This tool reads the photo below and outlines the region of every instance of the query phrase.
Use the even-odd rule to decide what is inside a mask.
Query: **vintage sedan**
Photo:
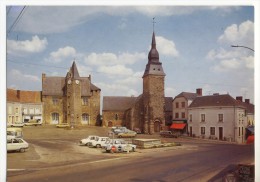
[[[134,131],[132,131],[128,130],[128,131],[122,133],[118,133],[118,137],[121,138],[125,137],[126,138],[134,137],[138,134]]]
[[[25,150],[29,148],[29,144],[24,140],[20,138],[13,138],[15,139],[11,139],[7,140],[7,151],[16,151],[25,152]]]
[[[91,143],[99,138],[99,137],[100,136],[91,135],[86,138],[81,140],[80,140],[79,144],[82,145],[84,145],[89,146],[93,144]]]
[[[125,141],[121,139],[113,139],[115,140],[110,140],[110,143],[107,144],[104,149],[107,151],[105,152],[130,152],[130,151],[134,152],[136,149],[136,145],[130,144]]]

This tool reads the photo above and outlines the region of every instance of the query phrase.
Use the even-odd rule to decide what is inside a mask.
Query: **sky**
[[[82,77],[91,75],[92,83],[101,89],[102,96],[139,96],[142,92],[142,78],[147,62],[152,39],[152,33],[155,32],[157,48],[165,75],[165,96],[173,98],[182,92],[196,92],[196,88],[202,88],[204,95],[211,95],[215,93],[229,94],[233,97],[242,96],[254,104],[254,54],[252,50],[240,47],[231,47],[231,45],[240,45],[254,49],[254,6],[137,6],[26,6],[18,22],[13,26],[16,19],[24,6],[6,6],[7,56],[6,66],[7,88],[41,91],[42,87],[41,77],[43,72],[48,76],[58,76],[65,77],[74,60]]]

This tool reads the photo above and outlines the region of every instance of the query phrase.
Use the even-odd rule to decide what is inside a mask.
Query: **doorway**
[[[219,127],[219,140],[223,140],[223,127]]]
[[[159,123],[162,123],[158,120],[157,119],[154,123],[154,132],[160,132],[161,128],[161,124]]]

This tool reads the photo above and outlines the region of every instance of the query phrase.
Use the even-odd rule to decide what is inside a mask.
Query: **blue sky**
[[[65,76],[75,58],[81,77],[91,75],[93,83],[102,90],[102,96],[139,96],[142,92],[142,79],[152,38],[153,26],[152,21],[155,16],[155,29],[157,48],[166,75],[165,80],[165,96],[175,97],[181,92],[195,92],[197,88],[203,88],[203,95],[218,93],[224,94],[229,93],[232,97],[242,96],[254,103],[254,53],[248,49],[240,48],[232,48],[231,45],[242,45],[254,49],[254,7],[250,6],[75,6],[71,7],[55,6],[27,6],[23,15],[18,23],[8,36],[7,41],[7,88],[12,88],[24,90],[41,90],[41,76],[43,72],[48,76]],[[7,32],[21,10],[23,6],[7,6],[8,16],[7,14]]]

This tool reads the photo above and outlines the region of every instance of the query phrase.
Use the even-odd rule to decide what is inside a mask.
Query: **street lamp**
[[[254,52],[254,49],[244,46],[236,45],[231,45],[231,47],[242,47],[250,50]]]

